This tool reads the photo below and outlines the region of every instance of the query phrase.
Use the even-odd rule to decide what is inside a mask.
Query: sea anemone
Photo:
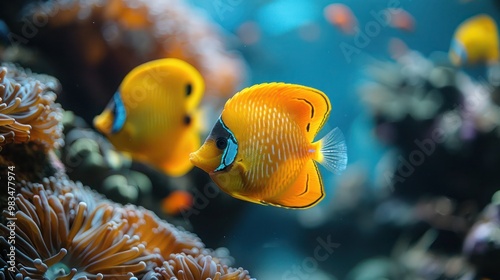
[[[163,279],[167,280],[172,279],[199,280],[197,279],[230,280],[240,280],[249,279],[248,271],[241,268],[235,269],[221,264],[214,260],[212,256],[202,255],[195,256],[187,255],[184,253],[170,254],[170,259],[166,262],[164,262],[162,266],[155,269],[155,272],[147,276],[154,276],[159,279]]]
[[[131,205],[123,206],[108,200],[78,183],[71,181],[63,174],[58,174],[39,183],[20,182],[17,188],[18,193],[15,200],[16,211],[2,213],[5,223],[0,226],[1,235],[0,242],[3,268],[0,272],[2,279],[77,279],[101,279],[109,277],[116,279],[136,279],[141,276],[145,279],[171,279],[171,275],[183,279],[249,279],[248,273],[242,269],[229,268],[211,250],[204,248],[204,244],[195,235],[175,227],[159,219],[153,212]],[[9,258],[6,254],[11,249],[7,237],[12,234],[7,222],[8,218],[15,218],[15,265],[8,264]]]
[[[16,67],[10,64],[2,64],[0,72],[0,148],[10,143],[25,143],[29,141],[33,141],[43,144],[46,149],[57,148],[62,144],[62,125],[59,123],[62,118],[62,110],[58,103],[54,103],[56,96],[55,91],[58,87],[57,80],[53,79],[46,79],[47,84],[37,78],[42,76],[37,76],[30,73],[28,74],[21,68]]]
[[[128,273],[140,273],[146,269],[148,265],[157,258],[154,254],[144,255],[145,248],[138,236],[126,234],[123,230],[127,225],[128,221],[120,217],[120,209],[111,204],[104,201],[97,204],[94,209],[78,199],[78,195],[54,193],[40,184],[29,184],[22,188],[16,199],[16,205],[19,209],[15,214],[16,222],[15,238],[16,244],[15,249],[17,266],[14,273],[9,272],[9,276],[21,275],[25,278],[44,279],[69,279],[83,277],[83,279],[100,279],[104,276],[121,276],[123,280]],[[9,230],[6,226],[2,225],[1,229],[5,237],[9,234]],[[8,248],[6,240],[1,238],[2,247]],[[8,218],[8,213],[4,213],[4,217]]]

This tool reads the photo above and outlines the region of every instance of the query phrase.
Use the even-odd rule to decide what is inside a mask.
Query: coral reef
[[[386,181],[395,189],[395,194],[410,200],[417,200],[424,194],[449,197],[459,202],[474,201],[480,210],[489,203],[493,194],[498,190],[497,183],[500,179],[500,174],[496,171],[500,164],[500,131],[495,116],[499,110],[499,106],[494,100],[494,89],[485,79],[476,83],[463,73],[445,65],[437,65],[413,51],[399,58],[397,63],[381,63],[369,69],[373,82],[364,87],[361,92],[363,99],[371,111],[376,124],[376,134],[383,141],[396,147],[399,152],[393,171],[384,174]]]
[[[0,72],[3,83],[2,116],[5,120],[2,132],[6,135],[0,160],[2,167],[2,178],[7,178],[7,167],[15,168],[14,175],[8,175],[18,182],[9,191],[9,200],[2,198],[1,205],[4,210],[1,219],[0,230],[3,234],[0,238],[0,279],[133,279],[218,279],[235,280],[250,279],[248,272],[241,268],[229,268],[232,260],[224,251],[207,249],[197,236],[162,220],[151,211],[132,205],[122,205],[111,201],[80,183],[70,180],[65,173],[65,168],[56,155],[56,150],[62,142],[62,110],[59,104],[54,103],[56,95],[51,91],[57,88],[52,77],[34,74],[22,69],[7,65]]]
[[[350,128],[358,137],[373,133],[385,146],[371,145],[364,139],[351,141],[365,146],[380,154],[372,166],[368,166],[369,159],[364,154],[339,177],[329,205],[301,213],[300,222],[305,226],[314,228],[313,233],[300,240],[314,240],[319,232],[325,234],[334,233],[336,242],[342,244],[343,251],[341,266],[334,259],[322,268],[335,275],[345,273],[345,279],[498,279],[499,249],[499,228],[500,136],[499,67],[495,66],[488,72],[489,76],[480,76],[474,79],[466,73],[439,60],[439,54],[428,59],[416,51],[407,51],[393,61],[375,61],[366,68],[366,75],[360,90],[360,96],[368,110]],[[310,252],[313,245],[305,246],[304,252]],[[338,219],[351,221],[342,226]],[[373,175],[369,171],[375,166]]]
[[[170,279],[174,276],[184,279],[249,279],[248,274],[245,270],[228,268],[225,262],[227,258],[220,258],[210,250],[204,248],[204,244],[194,235],[160,220],[155,214],[145,209],[130,205],[124,206],[110,201],[78,183],[71,181],[63,173],[46,179],[42,184],[22,182],[18,185],[18,194],[15,201],[18,210],[15,214],[17,228],[15,232],[16,248],[16,260],[18,264],[14,273],[8,272],[6,262],[2,272],[7,279],[14,279],[17,274],[36,279],[69,279],[83,277],[82,279],[100,279],[113,276],[117,279],[129,279],[134,276],[139,277],[148,276],[141,279]],[[3,251],[7,251],[10,245],[3,236],[0,240]],[[4,236],[9,236],[10,229],[3,223],[0,228]],[[10,215],[5,210],[4,219]],[[9,259],[3,254],[4,261]]]
[[[384,202],[377,206],[375,212],[385,213],[396,204],[405,205],[407,216],[402,223],[413,231],[410,235],[414,240],[421,232],[433,232],[434,238],[427,238],[426,245],[420,249],[415,245],[412,250],[419,255],[411,256],[410,252],[397,256],[397,262],[415,275],[420,275],[427,279],[438,277],[471,277],[475,279],[497,277],[493,268],[500,260],[498,252],[498,206],[489,205],[498,194],[500,159],[500,132],[498,92],[498,72],[492,72],[488,78],[479,77],[477,81],[460,71],[446,64],[439,64],[412,50],[397,59],[396,63],[380,62],[367,69],[371,81],[361,89],[361,97],[370,110],[375,123],[375,133],[384,142],[392,146],[391,156],[393,164],[387,164],[382,172],[384,185],[388,191]],[[429,263],[439,264],[433,272],[427,267]],[[482,208],[486,214],[480,215]]]

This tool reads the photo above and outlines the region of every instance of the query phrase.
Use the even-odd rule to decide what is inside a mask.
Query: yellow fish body
[[[148,62],[137,67],[127,74],[113,98],[103,112],[94,119],[94,126],[109,139],[112,144],[119,150],[128,154],[134,159],[150,164],[162,170],[170,176],[181,176],[190,170],[193,166],[189,160],[189,154],[197,149],[201,144],[196,114],[198,105],[203,95],[204,89],[204,82],[200,73],[193,66],[181,60],[168,58]]]
[[[497,26],[495,22],[490,16],[482,14],[468,19],[458,26],[456,30],[450,47],[449,56],[452,63],[457,66],[470,64],[485,63],[494,63],[498,62],[500,57],[499,52],[499,42]]]
[[[219,119],[201,148],[190,156],[193,164],[207,172],[220,188],[234,197],[256,203],[289,208],[302,209],[314,206],[324,197],[324,187],[316,162],[321,163],[331,171],[336,172],[343,170],[347,162],[346,147],[342,133],[336,128],[319,141],[313,143],[314,138],[328,118],[331,106],[329,99],[322,91],[299,85],[279,83],[257,84],[241,91],[227,101]]]

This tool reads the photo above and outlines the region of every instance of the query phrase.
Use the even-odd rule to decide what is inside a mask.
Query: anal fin
[[[262,203],[270,204],[276,206],[288,208],[303,209],[312,207],[321,201],[324,196],[324,188],[320,173],[316,164],[313,160],[308,160],[297,179],[288,189],[278,196],[269,199],[265,199]]]

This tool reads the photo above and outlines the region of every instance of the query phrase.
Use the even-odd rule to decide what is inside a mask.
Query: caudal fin
[[[335,128],[331,131],[320,140],[319,141],[320,152],[319,152],[317,161],[330,171],[337,174],[344,170],[347,164],[347,149],[344,138],[343,134],[339,128]]]

